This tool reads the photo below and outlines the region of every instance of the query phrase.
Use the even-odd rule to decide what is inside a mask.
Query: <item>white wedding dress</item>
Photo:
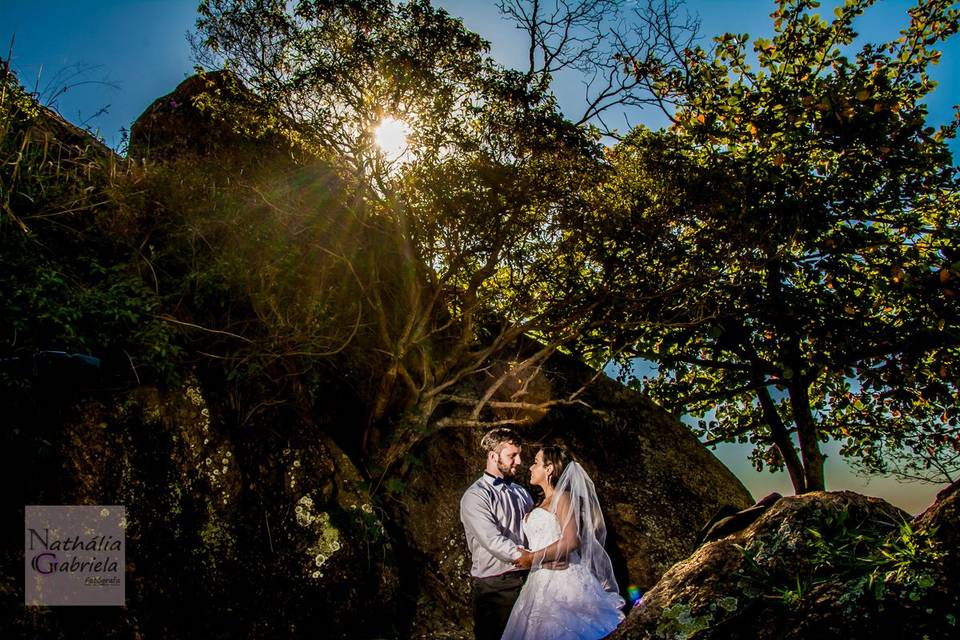
[[[542,568],[531,571],[515,604],[503,635],[503,640],[597,640],[610,634],[624,618],[621,608],[625,603],[618,593],[605,590],[593,573],[581,563],[579,553],[572,552],[566,568],[557,570]],[[557,517],[548,510],[539,507],[530,512],[522,526],[530,549],[539,550],[560,538],[561,530]]]

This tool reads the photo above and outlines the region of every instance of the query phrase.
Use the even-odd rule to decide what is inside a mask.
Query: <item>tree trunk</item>
[[[433,400],[429,400],[418,404],[408,409],[398,422],[391,437],[387,443],[369,456],[369,465],[372,470],[386,477],[392,471],[397,471],[394,467],[418,445],[428,437],[433,434],[435,430],[431,428],[431,419],[438,404]]]
[[[801,381],[788,387],[794,421],[797,427],[800,450],[803,461],[805,480],[805,492],[825,490],[824,467],[824,457],[819,447],[818,429],[811,412],[808,390],[809,386],[807,382]]]
[[[369,456],[380,443],[375,442],[377,430],[389,406],[399,372],[400,363],[395,358],[381,380],[373,404],[373,408],[367,419],[367,423],[362,440],[362,451],[365,456]]]
[[[806,479],[803,466],[788,432],[779,415],[767,388],[761,386],[757,391],[758,396],[764,416],[765,421],[770,429],[772,439],[780,452],[791,479],[796,494],[806,493]]]

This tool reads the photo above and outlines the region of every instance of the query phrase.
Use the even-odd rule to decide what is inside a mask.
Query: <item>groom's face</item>
[[[521,463],[521,447],[511,444],[507,444],[502,446],[497,454],[497,466],[503,477],[508,478],[514,477]]]

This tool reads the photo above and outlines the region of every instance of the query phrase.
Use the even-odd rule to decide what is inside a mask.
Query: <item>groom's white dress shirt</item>
[[[516,482],[506,482],[485,473],[466,490],[460,502],[460,515],[472,559],[471,576],[478,578],[490,577],[516,570],[512,562],[520,556],[518,548],[526,544],[522,529],[523,518],[534,504],[528,491]]]

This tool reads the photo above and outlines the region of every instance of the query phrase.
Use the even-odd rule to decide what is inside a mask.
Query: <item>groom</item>
[[[520,556],[525,543],[522,527],[523,516],[533,507],[532,498],[527,490],[513,480],[521,461],[521,440],[512,430],[499,428],[486,433],[481,442],[481,448],[486,457],[485,473],[467,489],[460,502],[460,515],[472,559],[471,574],[473,581],[474,627],[476,640],[499,640],[518,596],[527,572],[520,570],[513,564]]]

